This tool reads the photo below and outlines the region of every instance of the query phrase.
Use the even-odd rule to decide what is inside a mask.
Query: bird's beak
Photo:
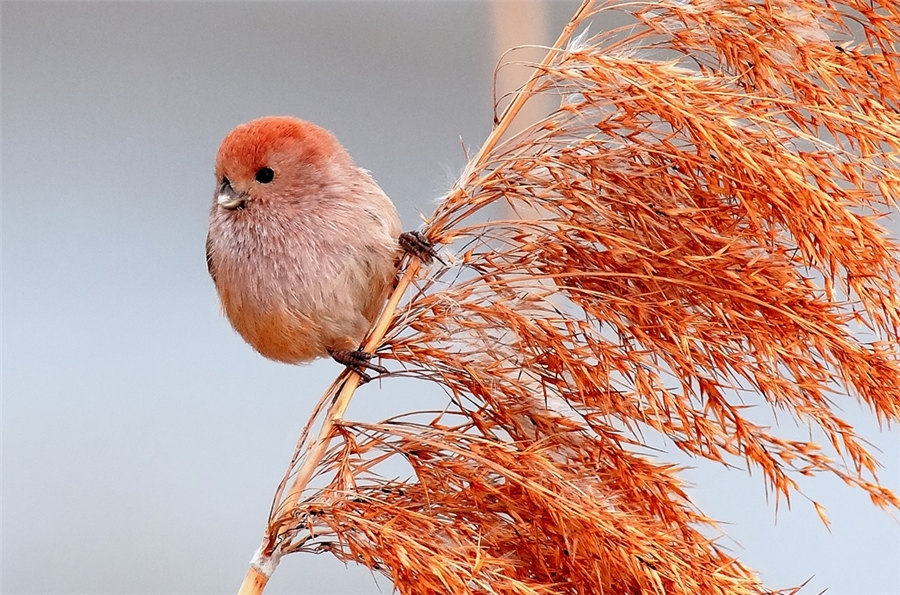
[[[229,181],[225,178],[219,188],[217,196],[217,201],[218,205],[226,209],[232,210],[243,207],[247,200],[247,196],[246,193],[237,193],[232,187]]]

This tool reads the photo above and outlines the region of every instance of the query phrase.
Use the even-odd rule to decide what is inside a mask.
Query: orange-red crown
[[[219,176],[226,175],[233,181],[252,179],[260,168],[269,166],[273,156],[289,152],[294,159],[323,169],[327,161],[346,158],[346,153],[334,136],[326,130],[311,123],[293,117],[273,116],[256,119],[236,127],[224,139],[218,151],[216,159],[216,171]]]

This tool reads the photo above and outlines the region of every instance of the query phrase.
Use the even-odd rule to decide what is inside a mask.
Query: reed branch
[[[345,371],[314,409],[275,497],[264,539],[240,592],[260,593],[281,555],[296,552],[329,553],[388,575],[401,593],[525,594],[623,592],[719,595],[759,595],[772,591],[709,536],[718,527],[689,500],[676,468],[648,455],[643,435],[652,432],[689,455],[758,471],[776,502],[802,492],[799,479],[827,472],[864,491],[881,508],[900,509],[900,498],[877,481],[878,462],[835,405],[837,397],[855,397],[887,424],[900,420],[900,249],[880,222],[895,208],[900,188],[900,11],[888,0],[663,0],[601,4],[586,1],[510,104],[424,229],[427,238],[454,249],[451,265],[427,268],[411,258],[363,348],[401,365],[403,374],[436,383],[446,391],[449,404],[442,410],[406,413],[374,424],[344,419],[359,378]],[[616,31],[572,37],[587,18],[601,10],[628,10],[637,23]],[[556,111],[510,136],[508,128],[530,98],[543,94],[559,101]],[[788,416],[809,428],[808,439],[788,438],[754,412]],[[398,460],[413,470],[410,481],[383,477],[378,465]],[[504,206],[520,220],[484,217],[491,205]],[[827,524],[823,505],[811,503]]]

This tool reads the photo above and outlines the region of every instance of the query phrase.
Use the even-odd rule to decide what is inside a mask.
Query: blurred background
[[[417,227],[465,164],[459,137],[473,153],[492,127],[492,71],[501,51],[519,43],[552,43],[579,3],[564,1],[540,3],[434,2],[246,3],[2,2],[2,593],[234,593],[261,538],[271,499],[312,405],[340,369],[333,361],[297,367],[267,362],[243,343],[220,314],[203,256],[207,213],[212,198],[214,154],[222,137],[235,125],[262,115],[294,115],[328,127],[392,197],[408,230]],[[822,525],[810,503],[801,498],[775,512],[757,476],[672,456],[693,467],[685,472],[695,500],[707,514],[725,521],[726,545],[773,587],[788,587],[813,577],[806,593],[900,594],[900,524],[842,483],[826,477],[806,484],[808,493],[829,508],[831,533]],[[285,557],[266,593],[390,593],[390,584],[359,567],[346,567],[328,556]],[[353,404],[352,417],[375,418],[440,397],[417,384],[393,381],[365,386]],[[900,431],[880,431],[873,418],[848,399],[838,405],[881,453],[883,483],[900,491]],[[512,73],[500,81],[509,89],[519,75]]]

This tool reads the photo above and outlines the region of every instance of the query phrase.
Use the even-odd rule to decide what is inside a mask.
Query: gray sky
[[[298,368],[265,361],[244,344],[220,315],[203,257],[207,212],[213,189],[213,157],[221,139],[234,125],[262,115],[285,114],[312,120],[334,132],[362,167],[368,168],[399,207],[406,229],[415,228],[464,163],[459,136],[475,149],[490,130],[493,53],[489,6],[483,3],[2,3],[2,335],[2,593],[233,593],[260,538],[270,502],[310,408],[340,368],[329,361]],[[828,477],[808,484],[808,493],[827,506],[833,525],[829,534],[802,497],[776,518],[759,478],[698,462],[684,476],[697,486],[692,495],[709,515],[728,521],[729,547],[774,587],[792,586],[815,574],[809,593],[829,587],[829,594],[900,594],[900,527],[890,516],[872,508],[865,496]],[[333,558],[292,555],[283,560],[266,593],[378,593],[368,570],[340,565]],[[900,432],[880,433],[874,420],[848,399],[840,405],[882,454],[884,483],[900,490]],[[421,404],[418,384],[392,382],[363,389],[351,414],[380,418],[385,408]],[[578,3],[557,1],[548,7],[548,28],[554,37]]]

